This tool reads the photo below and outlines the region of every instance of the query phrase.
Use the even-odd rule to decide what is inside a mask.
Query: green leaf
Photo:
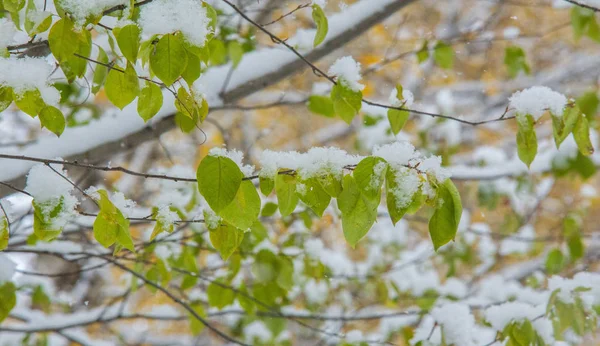
[[[218,308],[220,310],[229,305],[233,304],[235,297],[235,292],[231,289],[224,287],[224,283],[211,282],[207,288],[206,292],[208,297],[208,302],[210,306]]]
[[[266,196],[270,195],[273,190],[275,185],[275,181],[269,177],[265,177],[259,176],[259,186],[262,193]]]
[[[235,251],[239,247],[242,242],[244,238],[244,231],[240,230],[233,226],[225,224],[220,224],[216,229],[209,232],[210,238],[212,244],[220,253],[223,260],[227,260]]]
[[[31,295],[32,304],[34,307],[39,309],[47,313],[50,313],[51,301],[44,291],[42,286],[38,285],[34,290],[32,296]]]
[[[219,156],[213,156],[209,155],[202,160],[197,170],[197,178],[199,191],[206,200],[209,205],[217,214],[232,202],[235,198],[244,176],[237,164],[227,157]]]
[[[76,54],[86,57],[88,57],[91,51],[91,34],[86,30],[76,30],[73,21],[66,17],[64,17],[54,24],[50,30],[48,38],[49,46],[52,53],[58,62],[70,83],[76,78],[83,75],[88,62],[84,59],[75,55]]]
[[[244,52],[242,45],[237,41],[232,41],[228,43],[228,53],[233,65],[233,68],[236,68],[240,62],[243,56]]]
[[[210,41],[208,45],[210,52],[210,61],[212,65],[220,65],[224,64],[227,60],[227,51],[224,43],[220,40],[215,38]]]
[[[176,99],[175,104],[177,110],[184,115],[196,121],[199,119],[199,106],[196,101],[193,97],[184,87],[180,87],[178,90]]]
[[[507,67],[510,78],[514,78],[522,71],[527,74],[530,74],[530,68],[527,63],[525,53],[521,47],[517,46],[510,46],[505,48],[505,54],[504,63]]]
[[[322,8],[318,4],[313,4],[312,7],[313,11],[312,12],[312,17],[317,27],[317,31],[314,40],[314,47],[316,47],[323,42],[327,35],[328,31],[328,20]]]
[[[134,68],[131,63],[127,63],[127,67],[124,71],[118,67],[112,68],[109,72],[106,80],[105,87],[107,98],[117,107],[121,109],[133,102],[139,93],[139,83],[137,75]]]
[[[583,155],[579,152],[578,152],[576,157],[572,164],[573,169],[579,174],[582,178],[587,179],[593,176],[597,172],[596,166],[592,160],[588,157]]]
[[[64,130],[66,124],[64,116],[60,110],[52,106],[47,106],[41,110],[39,114],[41,125],[60,137]]]
[[[311,95],[308,100],[308,108],[311,112],[327,117],[334,117],[335,113],[334,109],[333,102],[330,97],[326,96],[316,95]]]
[[[387,114],[390,125],[392,131],[396,136],[400,132],[409,118],[410,114],[408,111],[404,110],[392,109],[388,109]]]
[[[332,197],[337,198],[342,191],[342,185],[341,176],[337,176],[331,173],[319,175],[318,174],[317,179],[319,183],[328,194]]]
[[[462,205],[459,193],[452,181],[448,179],[443,184],[439,185],[436,198],[437,204],[435,211],[429,222],[429,232],[436,252],[442,246],[454,239],[458,228],[462,213]]]
[[[261,214],[262,217],[269,217],[274,215],[277,210],[278,206],[276,203],[271,202],[267,202],[262,209]]]
[[[362,92],[358,91],[354,91],[347,87],[342,85],[342,83],[337,83],[333,88],[331,92],[331,97],[335,113],[343,119],[346,123],[351,124],[353,118],[357,115],[361,108],[362,104]]]
[[[574,126],[573,131],[573,135],[579,149],[579,152],[584,155],[591,155],[594,151],[593,145],[590,140],[590,130],[588,121],[586,117],[581,113]]]
[[[537,153],[538,146],[536,133],[534,127],[534,118],[530,115],[517,115],[517,123],[518,127],[517,136],[517,145],[518,155],[521,161],[529,167],[533,161]]]
[[[420,50],[417,53],[417,59],[419,64],[420,64],[429,59],[429,52],[428,45],[428,41],[425,41],[422,46]]]
[[[270,250],[263,249],[256,254],[254,263],[252,265],[252,271],[255,280],[259,283],[268,283],[276,280],[277,276],[277,258]]]
[[[590,22],[589,21],[588,29],[586,33],[588,37],[597,42],[600,42],[600,27],[597,22],[594,16]]]
[[[560,249],[554,249],[548,253],[545,264],[546,270],[548,275],[557,274],[563,269],[565,261],[564,257]]]
[[[439,67],[446,69],[451,69],[454,64],[454,52],[453,48],[445,43],[441,41],[435,46],[433,56],[434,56],[434,60]]]
[[[596,115],[598,108],[600,104],[600,99],[599,99],[596,91],[590,91],[582,95],[576,100],[576,104],[584,115],[591,117]]]
[[[0,322],[1,322],[8,317],[11,311],[16,305],[16,289],[15,285],[11,282],[4,282],[0,287],[0,297],[3,297],[0,300]]]
[[[255,187],[250,180],[242,181],[233,201],[222,210],[219,214],[225,221],[238,228],[245,231],[250,229],[250,228],[258,218],[261,207],[261,200]]]
[[[592,20],[594,15],[593,12],[588,9],[583,8],[578,6],[574,6],[571,11],[571,23],[573,30],[575,38],[578,39],[584,34],[585,30],[589,24],[590,20]]]
[[[32,90],[28,90],[20,94],[16,94],[14,99],[15,103],[20,110],[29,115],[35,118],[46,105],[38,89],[34,89]]]
[[[0,251],[1,251],[7,248],[8,246],[10,231],[7,217],[3,216],[1,217],[0,218]]]
[[[188,51],[187,53],[188,59],[187,63],[186,68],[182,74],[183,79],[187,82],[190,87],[201,75],[201,64],[200,60],[198,56]]]
[[[133,64],[136,62],[140,46],[140,39],[141,31],[139,27],[135,24],[129,24],[121,27],[115,35],[119,48],[123,54],[126,59]]]
[[[381,196],[381,191],[388,165],[386,161],[379,157],[370,156],[361,160],[354,170],[353,175],[360,190],[371,199],[375,200]]]
[[[191,313],[188,313],[188,317],[190,322],[190,329],[193,335],[198,335],[202,332],[205,327],[205,324],[197,318]],[[203,304],[197,303],[193,303],[195,304],[190,304],[190,306],[197,315],[203,318],[206,318],[206,314],[202,305]]]
[[[141,118],[146,122],[156,115],[160,110],[162,106],[163,102],[163,95],[161,89],[155,84],[150,82],[146,82],[140,93],[139,99],[137,105],[137,110]]]
[[[312,178],[307,180],[302,181],[296,185],[296,190],[298,195],[300,199],[320,217],[322,216],[325,210],[329,205],[331,200],[331,196],[326,192],[316,178]],[[302,190],[299,189],[300,186],[304,186]]]
[[[195,286],[199,278],[195,274],[198,272],[198,269],[195,255],[192,248],[186,246],[183,250],[181,255],[178,261],[180,266],[186,271],[195,275],[186,274],[183,281],[182,280],[181,289],[184,290]]]
[[[17,12],[24,8],[26,3],[25,0],[3,0],[2,5],[3,3],[4,10],[5,10],[12,13]]]
[[[31,203],[34,209],[34,220],[33,227],[35,236],[40,240],[45,241],[49,241],[53,240],[60,235],[61,231],[60,229],[57,230],[52,223],[52,219],[58,215],[64,206],[63,199],[61,198],[60,202],[55,205],[51,204],[38,204],[35,200]],[[46,211],[51,208],[50,214]]]
[[[355,179],[352,175],[346,175],[343,180],[343,190],[338,198],[338,206],[342,214],[342,226],[346,240],[353,248],[367,234],[377,217],[377,209],[378,203],[376,204],[365,195],[361,191]]]
[[[176,112],[174,121],[181,130],[181,131],[185,133],[189,133],[195,129],[197,123],[197,119],[193,119],[186,115],[181,112]]]
[[[109,63],[108,57],[105,51],[100,47],[98,47],[99,51],[98,56],[96,60],[102,64],[97,64],[96,63],[93,78],[92,89],[92,93],[95,94],[99,91],[104,84],[106,77],[108,73],[108,68],[102,65],[103,64],[107,64]]]
[[[292,261],[288,258],[280,255],[277,259],[277,272],[278,274],[276,280],[278,286],[288,291],[292,289],[294,284],[293,275],[294,277],[294,266]]]
[[[182,39],[180,35],[172,34],[162,36],[155,46],[153,51],[150,56],[150,66],[154,74],[164,83],[168,86],[172,85],[178,77],[180,77],[185,70],[187,65],[187,53]]]
[[[581,258],[583,257],[585,250],[585,246],[582,240],[582,239],[581,235],[577,233],[570,236],[567,240],[567,245],[569,250],[569,254],[572,260],[572,261],[576,261]]]
[[[566,107],[562,115],[558,116],[552,115],[553,130],[553,134],[557,149],[572,131],[578,119],[581,115],[581,112],[577,106],[572,107]]]
[[[398,188],[398,184],[396,181],[396,175],[399,173],[396,170],[389,166],[386,172],[386,202],[391,221],[395,225],[405,215],[408,210],[408,207],[402,207],[398,205],[398,201],[394,193]]]
[[[9,107],[12,102],[14,98],[14,94],[12,88],[8,86],[6,86],[0,85],[0,112],[1,112],[5,110]]]
[[[93,231],[95,239],[102,245],[107,248],[116,243],[116,244],[133,252],[135,252],[134,245],[129,230],[129,220],[125,218],[121,211],[111,202],[106,191],[104,190],[97,190],[100,197],[99,203],[100,209],[93,226]]]
[[[296,184],[295,177],[285,174],[278,174],[275,179],[275,189],[279,206],[280,213],[284,217],[290,215],[295,209],[299,199],[296,193]]]

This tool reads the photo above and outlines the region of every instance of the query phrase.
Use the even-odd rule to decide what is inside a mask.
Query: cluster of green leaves
[[[563,238],[566,243],[569,257],[567,259],[561,249],[557,247],[549,252],[546,258],[546,270],[548,274],[558,274],[570,263],[574,263],[585,255],[585,244],[582,237],[583,235],[580,216],[571,212],[563,219]]]
[[[96,191],[100,197],[98,204],[100,209],[93,226],[93,233],[96,240],[102,245],[107,248],[115,244],[114,252],[116,253],[124,248],[132,252],[135,252],[133,241],[130,234],[129,225],[129,220],[125,218],[121,211],[111,202],[105,189]]]
[[[65,208],[64,197],[60,195],[60,199],[43,202],[39,202],[34,199],[32,202],[34,212],[33,235],[35,239],[31,239],[31,241],[39,240],[44,241],[51,241],[58,237],[62,231],[62,229],[55,226],[55,220],[61,216],[61,214],[66,213]]]
[[[0,112],[3,111],[10,106],[13,101],[20,110],[34,118],[39,116],[41,126],[47,128],[58,136],[63,132],[66,125],[65,117],[59,109],[53,106],[46,104],[42,97],[40,92],[37,88],[28,90],[21,93],[15,93],[12,87],[4,85],[5,86],[0,85]]]
[[[526,56],[524,51],[521,47],[517,46],[508,46],[505,50],[505,55],[504,64],[506,65],[508,72],[510,78],[515,78],[521,70],[526,74],[530,74],[530,67],[526,60]]]
[[[452,46],[442,41],[438,41],[430,50],[430,41],[425,41],[421,47],[416,53],[417,59],[419,63],[423,63],[429,59],[431,55],[433,55],[433,59],[436,64],[440,67],[444,69],[452,69],[454,65],[455,55],[454,48],[453,50]]]
[[[577,103],[573,104],[568,104],[565,108],[562,115],[551,114],[553,127],[553,135],[556,146],[559,147],[568,136],[572,133],[580,153],[585,156],[591,155],[594,150],[590,138],[590,128],[588,115],[584,114]],[[536,156],[538,148],[537,136],[535,130],[535,121],[531,114],[517,114],[517,124],[518,128],[517,135],[517,149],[519,158],[528,166],[532,163]]]
[[[339,82],[335,85],[334,85],[329,96],[319,95],[313,95],[309,97],[308,104],[308,109],[312,112],[327,117],[333,117],[338,116],[347,123],[350,124],[354,118],[359,112],[362,106],[362,91],[355,91]]]
[[[596,306],[589,310],[584,303],[580,295],[581,292],[590,291],[586,288],[581,287],[574,289],[571,295],[573,300],[566,302],[561,300],[559,294],[559,289],[555,290],[550,297],[546,311],[546,313],[552,321],[555,340],[565,340],[564,335],[565,331],[570,330],[579,336],[583,336],[587,333],[596,331],[598,314],[600,307]]]
[[[210,20],[210,28],[213,33],[218,31],[218,36],[208,35],[206,44],[199,46],[191,45],[180,32],[152,36],[149,40],[142,41],[140,28],[134,23],[108,30],[96,26],[104,15],[114,16],[122,20],[137,21],[140,11],[132,0],[129,8],[86,18],[84,22],[77,21],[63,8],[61,0],[54,1],[60,19],[52,25],[51,16],[37,16],[34,24],[28,15],[25,20],[25,30],[32,36],[49,30],[48,35],[49,48],[68,80],[67,87],[77,79],[85,75],[92,49],[92,36],[88,28],[93,27],[100,32],[107,32],[110,49],[110,53],[100,47],[94,61],[94,73],[91,91],[96,94],[103,88],[110,102],[122,109],[139,97],[137,111],[146,122],[157,114],[163,103],[162,88],[169,88],[175,81],[184,80],[188,87],[181,86],[175,91],[177,112],[175,121],[184,132],[189,132],[205,119],[208,112],[208,103],[191,86],[201,75],[203,66],[224,64],[229,59],[235,68],[245,53],[255,48],[252,31],[235,39],[230,38],[236,30],[224,26],[216,31],[218,12],[207,3],[203,2]],[[0,111],[6,109],[13,101],[24,112],[34,117],[39,116],[41,125],[59,136],[67,126],[81,125],[72,117],[82,106],[70,104],[63,97],[60,103],[73,108],[69,123],[59,108],[45,104],[39,90],[33,89],[16,95],[9,86],[1,86],[0,91]],[[36,10],[34,0],[2,0],[3,9],[10,13],[14,23],[19,28],[19,13],[27,4],[26,13]],[[320,39],[324,39],[327,31],[327,18],[315,8],[315,17],[319,27]],[[150,78],[157,77],[162,82],[153,82],[148,78],[138,76],[134,67],[139,61],[150,69]],[[146,79],[145,85],[140,86],[140,79]],[[65,90],[56,86],[64,97]],[[8,57],[8,50],[0,54]],[[96,117],[97,110],[93,110]]]
[[[502,332],[502,336],[505,341],[504,345],[511,346],[519,346],[523,345],[536,346],[545,346],[547,345],[541,336],[538,334],[530,320],[524,319],[526,320],[512,322],[506,326]]]
[[[315,177],[304,178],[292,171],[282,168],[275,178],[260,176],[260,188],[263,194],[268,196],[275,190],[280,214],[284,217],[289,216],[301,201],[318,216],[322,216],[333,198],[337,198],[337,204],[341,213],[344,236],[353,248],[367,233],[377,219],[377,209],[381,201],[382,188],[385,182],[387,204],[390,216],[395,225],[406,213],[415,213],[424,205],[431,205],[434,209],[429,225],[430,235],[436,249],[454,239],[462,213],[462,207],[460,197],[452,181],[437,182],[434,177],[426,177],[437,193],[432,199],[420,191],[414,194],[412,202],[407,206],[400,206],[394,196],[394,190],[398,189],[396,177],[403,173],[379,157],[366,157],[354,168],[353,172],[342,177],[327,172]],[[209,155],[202,160],[197,171],[198,189],[210,207],[221,220],[217,222],[207,222],[210,233],[211,242],[224,258],[230,257],[243,241],[244,233],[256,226],[261,209],[261,198],[250,180],[245,178],[239,167],[228,157]],[[215,219],[209,215],[205,215],[206,220]]]
[[[577,40],[583,36],[587,36],[595,41],[600,42],[600,27],[596,20],[595,12],[590,9],[585,8],[580,6],[573,6],[571,13],[571,22],[574,35]]]

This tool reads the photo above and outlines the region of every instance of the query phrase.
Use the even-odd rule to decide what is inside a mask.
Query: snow
[[[231,150],[223,149],[225,148],[216,147],[209,150],[209,155],[215,157],[226,157],[230,159],[236,163],[244,175],[245,176],[249,176],[253,175],[254,171],[254,166],[243,164],[244,158],[244,154],[240,151],[235,149]]]
[[[383,179],[385,175],[385,169],[387,169],[387,163],[382,161],[378,163],[373,167],[373,174],[371,178],[370,184],[369,184],[371,188],[375,189],[380,187],[382,183]]]
[[[25,190],[32,195],[32,196],[36,201],[45,202],[61,196],[69,195],[74,187],[70,183],[50,168],[44,164],[36,164],[30,171],[27,177],[27,185]],[[53,168],[62,174],[66,175],[61,165],[52,165]]]
[[[7,255],[0,253],[0,285],[5,282],[10,281],[15,273],[16,267],[16,263],[13,262]]]
[[[166,206],[159,209],[156,217],[163,225],[168,226],[172,225],[177,221],[179,220],[179,215],[175,212],[171,210],[169,206]]]
[[[407,141],[398,141],[381,146],[376,146],[373,150],[373,155],[385,159],[393,169],[394,177],[397,187],[391,190],[399,207],[402,208],[409,205],[415,193],[421,188],[424,194],[432,196],[436,193],[427,179],[434,178],[438,183],[442,183],[451,176],[449,171],[441,166],[441,157],[436,156],[424,157],[420,152],[416,151],[413,145]]]
[[[334,147],[313,147],[306,153],[299,153],[294,151],[286,152],[277,152],[269,150],[263,151],[259,159],[260,169],[259,176],[273,179],[279,170],[291,169],[292,170],[297,170],[298,175],[303,179],[307,179],[326,174],[331,174],[338,179],[342,177],[344,167],[348,165],[357,164],[360,160],[359,156],[349,154],[345,151]]]
[[[54,87],[50,86],[47,79],[53,71],[53,67],[44,60],[36,58],[21,58],[12,57],[8,58],[0,58],[0,86],[7,86],[12,87],[17,96],[21,95],[26,91],[38,89],[45,103],[49,105],[57,105],[60,99],[60,94]]]
[[[300,29],[296,31],[296,35],[292,39],[288,40],[289,44],[297,49],[297,50],[302,51],[310,50],[314,45],[314,38],[316,34],[316,30],[312,29]]]
[[[306,284],[304,288],[305,297],[309,303],[314,304],[322,304],[327,300],[328,296],[329,289],[327,283],[323,280],[318,281],[318,282],[314,279],[310,279]]]
[[[76,23],[80,26],[85,24],[87,18],[102,15],[103,11],[112,7],[119,5],[129,5],[129,0],[89,0],[85,1],[77,0],[62,0],[60,3],[64,10],[72,15]]]
[[[49,220],[56,229],[61,229],[76,215],[75,208],[79,202],[71,193],[74,187],[62,176],[67,177],[67,173],[63,171],[62,165],[51,165],[53,169],[64,176],[59,175],[48,166],[41,164],[37,164],[32,168],[27,176],[27,182],[25,190],[32,195],[36,203],[46,217],[62,202],[59,214]]]
[[[259,321],[255,321],[245,326],[243,330],[243,334],[249,342],[253,342],[256,339],[262,343],[266,343],[272,339],[272,334],[270,330],[266,326],[263,322]]]
[[[505,152],[501,149],[490,146],[485,145],[476,148],[473,154],[473,158],[475,162],[479,163],[480,162],[487,166],[496,165],[501,165],[507,161],[507,156]]]
[[[221,221],[221,217],[217,216],[215,212],[208,208],[204,208],[204,215],[205,223],[208,229],[215,229],[220,226]]]
[[[394,175],[394,180],[397,185],[396,188],[392,189],[391,191],[395,198],[398,208],[404,208],[408,206],[412,201],[414,195],[419,189],[421,185],[421,180],[419,174],[414,170],[409,168],[403,167],[399,167]]]
[[[200,47],[204,46],[207,36],[210,32],[209,24],[210,20],[207,14],[207,10],[202,6],[202,2],[194,0],[179,0],[175,2],[168,0],[156,0],[141,8],[139,22],[144,34],[151,36],[157,34],[168,34],[180,31],[188,42],[196,46]]]
[[[514,254],[525,254],[530,251],[533,244],[533,242],[526,240],[535,238],[535,228],[529,224],[524,226],[516,233],[514,238],[508,237],[501,242],[499,253],[503,256]]]
[[[518,37],[520,33],[520,29],[516,27],[512,26],[508,26],[510,27],[506,27],[503,32],[503,35],[505,39],[514,39]]]
[[[577,293],[582,297],[584,302],[588,302],[594,305],[600,303],[600,274],[596,273],[583,272],[579,272],[571,279],[564,278],[557,276],[550,277],[548,281],[548,288],[552,291],[559,289],[558,298],[565,303],[573,303],[575,291],[578,288],[587,288],[591,290],[585,291]]]
[[[346,56],[338,59],[329,69],[328,74],[335,77],[343,86],[347,87],[356,92],[360,91],[364,89],[364,85],[363,85],[358,82],[362,79],[360,71],[361,71],[360,63],[356,62],[351,56]]]
[[[0,51],[10,45],[14,43],[14,36],[17,31],[13,22],[8,20],[7,18],[0,18]]]
[[[467,305],[459,303],[451,303],[432,309],[431,314],[440,326],[441,324],[444,338],[447,344],[452,345],[475,346],[472,335],[475,325],[475,319]]]
[[[525,319],[532,320],[545,313],[545,308],[544,303],[536,306],[521,302],[510,302],[493,306],[487,308],[484,312],[485,320],[489,322],[494,329],[501,332],[506,326],[512,322],[517,322],[525,320]]]
[[[535,86],[524,90],[515,92],[509,99],[509,107],[515,109],[517,115],[522,117],[529,114],[537,121],[546,111],[550,111],[551,114],[558,117],[562,116],[563,111],[567,104],[567,97],[544,86]]]
[[[595,8],[600,9],[600,0],[578,0],[577,2],[581,4],[587,5]]]
[[[410,142],[406,141],[397,141],[393,143],[380,146],[376,146],[373,150],[373,155],[380,157],[384,159],[389,163],[396,167],[408,165],[410,160],[414,158],[416,154],[414,146]]]

